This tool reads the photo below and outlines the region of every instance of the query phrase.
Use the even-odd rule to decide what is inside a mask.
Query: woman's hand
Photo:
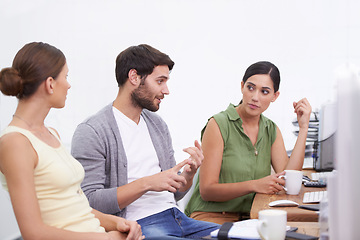
[[[275,194],[280,191],[283,190],[283,186],[285,185],[285,180],[278,177],[285,174],[285,171],[283,171],[283,172],[275,174],[256,180],[256,183],[255,192],[260,193],[271,194]]]
[[[304,98],[297,102],[293,102],[294,110],[294,111],[297,115],[298,125],[299,123],[299,128],[307,128],[309,124],[310,117],[312,109],[310,104],[306,98]]]
[[[108,233],[107,235],[109,239],[136,240],[141,240],[145,238],[142,234],[141,228],[139,224],[137,222],[124,219],[124,218],[108,214],[105,214],[94,209],[92,211],[95,216],[100,220],[101,226],[103,226],[107,232]]]
[[[127,235],[126,233],[122,233],[118,231],[109,231],[111,232],[107,232],[107,239],[112,240],[126,240]]]
[[[134,221],[130,221],[122,218],[119,218],[119,219],[116,226],[117,230],[122,233],[127,233],[127,235],[126,240],[140,240],[145,238],[146,237],[142,235],[141,227],[138,223]]]

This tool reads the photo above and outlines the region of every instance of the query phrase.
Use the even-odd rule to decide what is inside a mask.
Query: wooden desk
[[[313,236],[320,237],[320,235],[319,224],[316,222],[288,222],[287,225],[293,227],[298,227],[298,229],[296,232],[304,234]]]
[[[318,222],[318,212],[314,211],[307,210],[296,207],[270,207],[269,204],[271,202],[277,200],[285,199],[295,201],[301,205],[305,205],[302,201],[305,192],[314,191],[323,191],[327,188],[315,188],[305,187],[302,185],[299,195],[288,195],[283,191],[279,192],[279,194],[270,195],[266,194],[261,194],[257,193],[255,196],[250,213],[250,217],[253,219],[258,219],[258,211],[266,209],[279,209],[287,211],[287,220],[290,222]]]

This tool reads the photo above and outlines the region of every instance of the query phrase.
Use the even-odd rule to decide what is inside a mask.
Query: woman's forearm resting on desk
[[[200,193],[203,200],[208,201],[214,201],[221,202],[231,200],[238,197],[254,192],[258,193],[273,194],[282,190],[283,190],[283,185],[285,185],[285,181],[279,178],[280,175],[284,174],[284,172],[279,173],[271,175],[260,179],[234,183],[218,183],[210,184],[206,186],[202,187],[200,181]]]

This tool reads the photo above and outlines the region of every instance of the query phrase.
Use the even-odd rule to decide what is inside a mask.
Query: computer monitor
[[[317,145],[317,153],[314,164],[315,171],[331,171],[334,169],[335,155],[335,142],[337,123],[337,107],[336,103],[325,103],[321,108],[319,112],[318,139],[316,143]]]
[[[329,215],[329,228],[331,240],[352,239],[359,239],[360,201],[360,106],[360,71],[358,67],[348,64],[337,69],[338,90],[337,107],[337,128],[335,149],[336,161],[336,176],[328,181]]]

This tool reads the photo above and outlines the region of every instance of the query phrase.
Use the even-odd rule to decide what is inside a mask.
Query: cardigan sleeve
[[[116,215],[120,215],[121,210],[119,207],[117,200],[117,187],[105,188],[107,171],[106,166],[107,158],[105,142],[101,138],[94,128],[85,122],[79,125],[76,129],[73,136],[71,150],[72,155],[81,163],[85,171],[85,177],[81,186],[89,201],[91,207],[101,212]]]

